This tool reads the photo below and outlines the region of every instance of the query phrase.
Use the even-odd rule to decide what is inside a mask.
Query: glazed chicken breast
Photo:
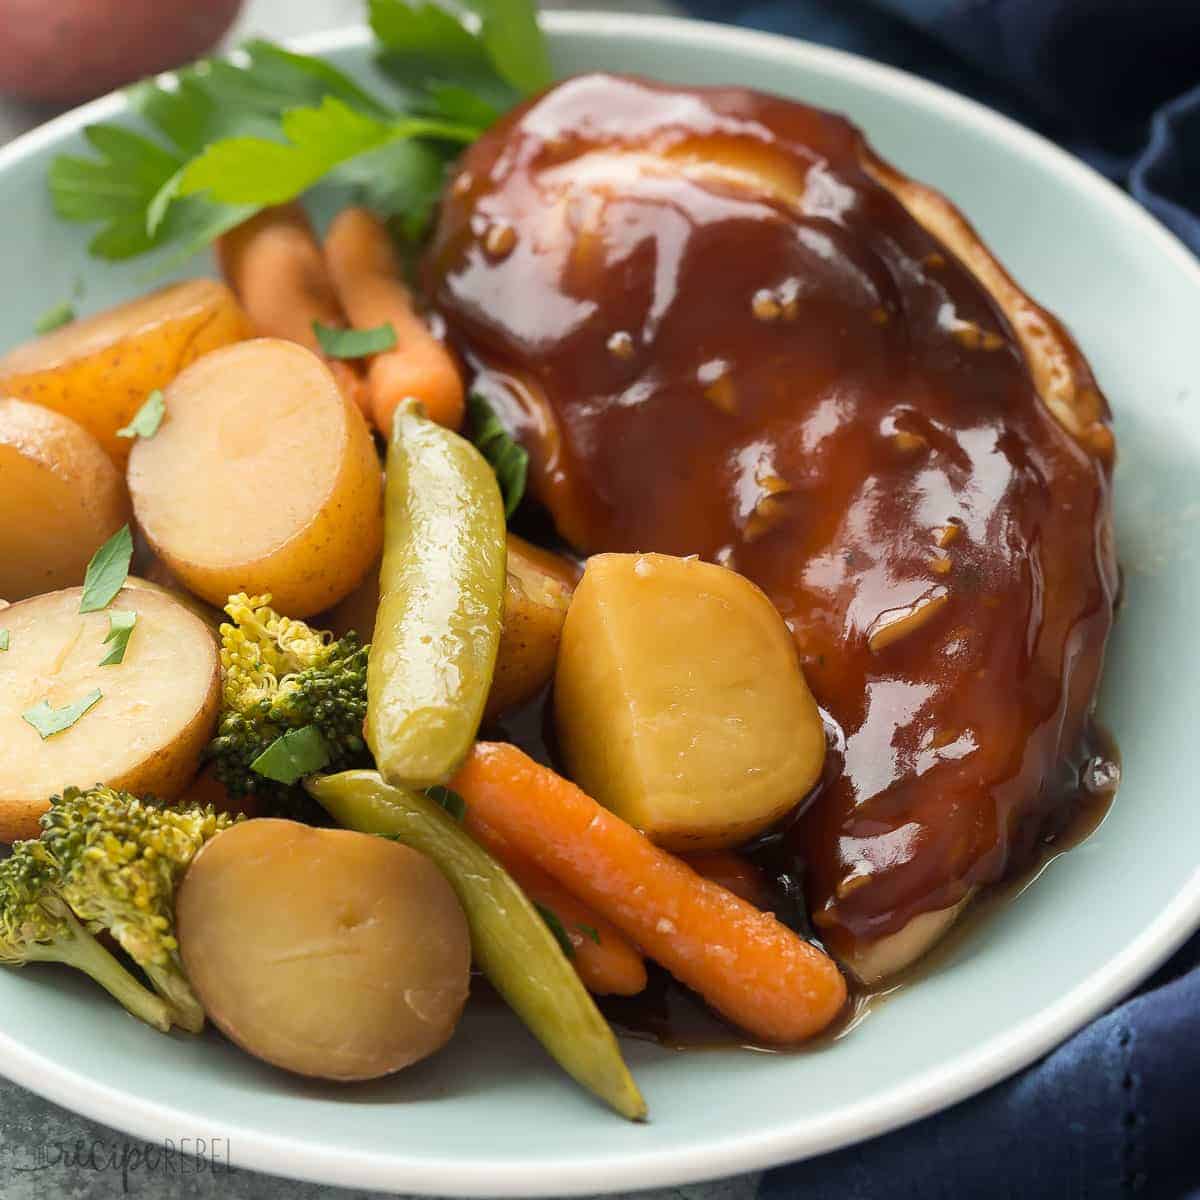
[[[571,78],[510,114],[468,151],[446,196],[425,272],[438,309],[487,397],[531,452],[531,487],[574,548],[696,554],[740,571],[765,590],[789,625],[809,683],[828,719],[833,768],[789,830],[805,860],[808,907],[819,936],[852,972],[868,983],[889,976],[928,949],[979,889],[1002,878],[1069,819],[1118,583],[1110,511],[1114,443],[1106,404],[1069,333],[1021,291],[950,202],[881,162],[856,128],[836,115],[743,89],[680,88],[606,74]]]

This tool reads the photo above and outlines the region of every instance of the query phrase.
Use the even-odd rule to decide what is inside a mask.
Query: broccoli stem
[[[69,932],[52,944],[29,947],[26,957],[30,961],[58,962],[81,970],[107,991],[132,1015],[163,1033],[169,1032],[172,1024],[172,1013],[166,1003],[138,982],[134,976],[82,926],[64,906],[62,917]]]
[[[203,1031],[206,1018],[204,1010],[191,988],[179,973],[179,968],[146,964],[143,969],[154,988],[172,1010],[174,1023],[185,1031],[198,1034]]]

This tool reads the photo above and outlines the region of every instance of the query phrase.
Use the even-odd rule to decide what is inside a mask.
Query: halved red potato
[[[211,630],[189,610],[160,591],[125,586],[106,610],[80,614],[81,587],[66,589],[19,602],[4,609],[0,624],[8,632],[8,647],[0,661],[0,842],[38,836],[38,820],[52,796],[68,786],[88,787],[100,783],[138,793],[173,799],[195,777],[202,752],[215,729],[220,697],[219,656]],[[43,738],[24,715],[44,702],[56,711],[81,702],[98,691],[101,697],[67,728]],[[136,612],[136,621],[120,663],[104,666],[110,611]]]
[[[166,416],[154,438],[138,440],[129,461],[128,480],[137,519],[157,556],[188,589],[218,608],[234,593],[272,594],[274,607],[292,617],[304,617],[330,607],[354,590],[379,556],[382,544],[382,470],[372,437],[358,409],[344,398],[327,366],[312,351],[281,339],[249,340],[215,351],[194,363],[166,389]]]
[[[208,279],[196,279],[168,286],[98,314],[75,321],[20,346],[0,358],[0,395],[15,396],[60,412],[74,419],[96,438],[118,466],[125,466],[133,440],[118,436],[118,430],[126,427],[153,390],[164,388],[189,363],[216,348],[251,336],[252,328],[232,293],[223,283]]]

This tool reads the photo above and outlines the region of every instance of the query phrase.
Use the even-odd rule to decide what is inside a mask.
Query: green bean
[[[446,780],[468,754],[484,710],[499,644],[505,584],[505,512],[493,470],[469,441],[427,419],[412,402],[397,410],[388,452],[385,504],[385,548],[380,577],[380,599],[368,669],[367,740],[383,778],[396,785],[423,787]]]
[[[542,917],[508,874],[437,802],[420,793],[387,785],[376,771],[355,770],[308,780],[305,787],[338,823],[351,829],[394,838],[428,856],[442,871],[455,890],[469,921],[474,959],[487,978],[564,1070],[618,1113],[634,1121],[646,1118],[646,1105],[624,1061],[614,1035]]]

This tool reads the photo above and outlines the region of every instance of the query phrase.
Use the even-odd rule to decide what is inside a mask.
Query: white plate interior
[[[1120,450],[1117,499],[1120,554],[1126,573],[1126,603],[1110,651],[1100,714],[1118,736],[1125,767],[1124,791],[1102,827],[993,918],[943,967],[881,1006],[849,1039],[793,1057],[720,1050],[680,1054],[627,1042],[629,1057],[650,1103],[652,1123],[637,1128],[611,1117],[565,1080],[515,1021],[496,1008],[475,1010],[445,1053],[391,1081],[346,1089],[296,1081],[255,1062],[214,1037],[163,1039],[128,1020],[84,983],[50,970],[0,974],[0,1068],[19,1082],[95,1119],[148,1138],[225,1137],[235,1164],[339,1184],[443,1194],[559,1195],[662,1185],[728,1174],[827,1150],[905,1122],[981,1088],[1031,1060],[1133,986],[1200,922],[1198,768],[1193,712],[1200,657],[1192,614],[1200,581],[1200,433],[1195,390],[1200,379],[1200,268],[1182,247],[1114,188],[1034,135],[942,90],[850,56],[778,38],[674,20],[559,13],[546,17],[560,72],[608,67],[682,81],[747,83],[844,112],[864,127],[881,154],[958,202],[1016,276],[1075,331],[1115,409]],[[88,312],[144,289],[144,264],[110,269],[85,258],[85,234],[51,219],[43,174],[52,151],[77,145],[81,125],[112,115],[114,101],[101,101],[0,151],[0,258],[6,265],[0,348],[27,337],[36,316],[85,281]],[[365,37],[350,33],[311,39],[302,47],[365,71]]]

